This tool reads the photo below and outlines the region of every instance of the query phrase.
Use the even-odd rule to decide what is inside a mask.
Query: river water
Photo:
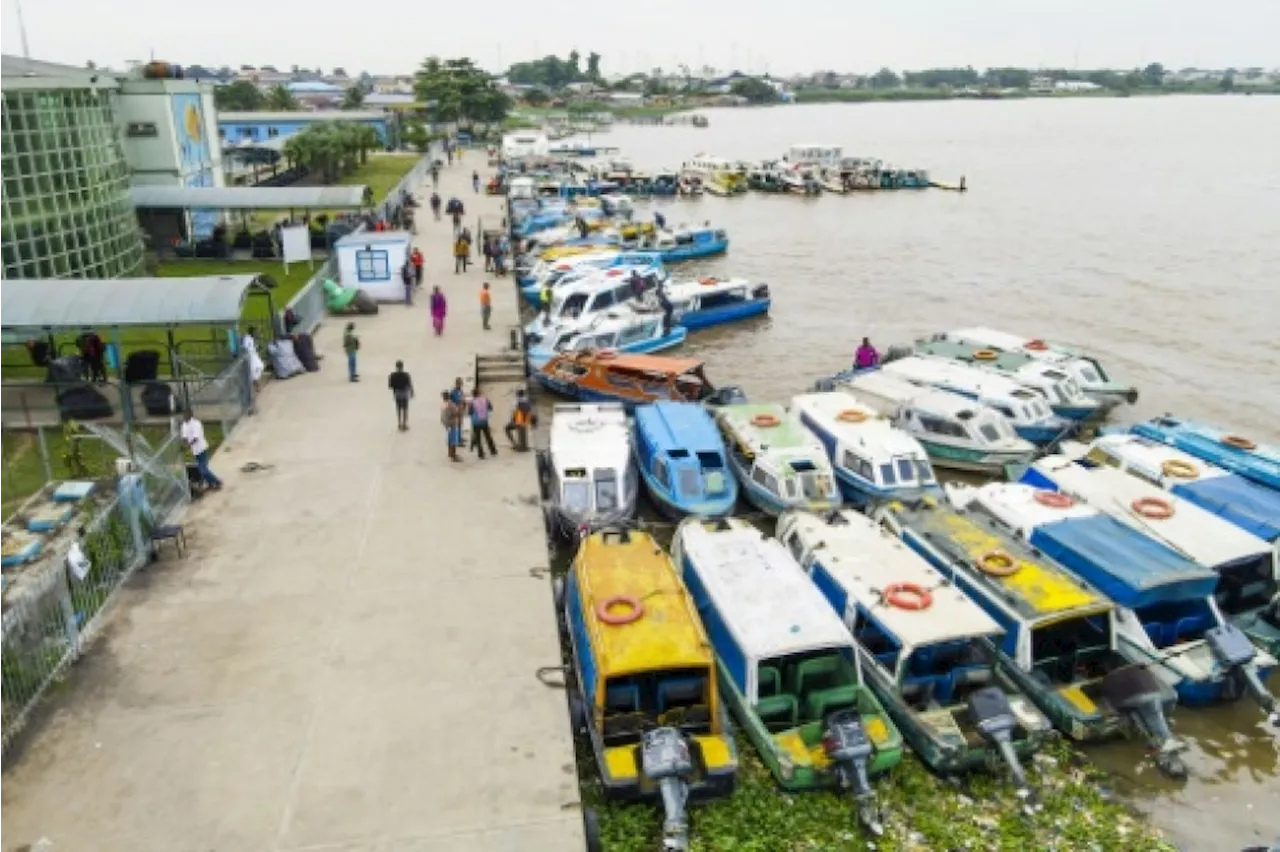
[[[725,257],[680,267],[677,275],[733,275],[770,284],[775,301],[769,318],[693,334],[680,353],[703,357],[712,382],[742,384],[751,398],[786,400],[848,364],[862,335],[881,347],[947,328],[981,325],[1074,344],[1099,356],[1111,372],[1140,386],[1141,399],[1123,418],[1172,412],[1225,425],[1261,440],[1280,441],[1280,97],[1186,97],[817,105],[707,111],[710,128],[618,126],[592,141],[617,147],[641,169],[675,168],[698,152],[750,161],[779,157],[794,143],[837,144],[849,155],[878,157],[905,167],[927,168],[935,180],[953,183],[965,176],[970,192],[905,191],[805,198],[756,194],[727,199],[666,200],[640,205],[640,216],[661,208],[670,224],[708,220],[729,230],[732,246]],[[1091,756],[1116,774],[1118,792],[1145,810],[1185,849],[1217,852],[1280,839],[1280,750],[1255,705],[1177,711],[1174,731],[1191,743],[1191,780],[1180,786],[1163,780],[1132,743],[1114,743],[1091,749]]]

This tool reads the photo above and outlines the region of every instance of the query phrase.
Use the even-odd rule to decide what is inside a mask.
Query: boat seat
[[[605,713],[610,714],[632,713],[640,710],[640,698],[639,687],[634,684],[609,686],[606,691],[605,702]]]
[[[898,655],[898,651],[895,649],[881,652],[874,655],[878,662],[891,672],[895,667]]]
[[[1169,638],[1169,644],[1176,644],[1202,633],[1211,628],[1214,624],[1212,617],[1207,612],[1178,619],[1172,630],[1172,634]]]
[[[762,699],[757,702],[755,709],[756,714],[769,732],[776,732],[790,729],[796,727],[798,722],[798,701],[794,695],[783,693]]]
[[[777,668],[762,665],[758,669],[758,695],[762,698],[776,695],[781,692],[781,675]]]
[[[946,696],[940,695],[938,700],[948,702],[953,700],[958,689],[965,689],[968,693],[989,684],[995,679],[992,669],[984,665],[971,665],[956,667],[948,676],[944,676],[940,686],[946,686]]]
[[[938,676],[928,675],[922,676],[908,675],[902,680],[901,693],[905,702],[913,704],[926,705],[932,700],[937,684]]]
[[[704,703],[704,695],[705,679],[700,677],[688,677],[662,681],[658,684],[657,693],[657,708],[659,714],[665,713],[668,709],[674,706],[682,706],[686,707]]]
[[[825,720],[829,714],[837,710],[855,707],[857,698],[857,688],[853,683],[824,690],[815,691],[807,695],[805,716],[806,720]]]
[[[805,660],[797,665],[795,669],[794,693],[802,696],[816,690],[826,689],[837,685],[837,679],[840,669],[840,657],[833,654]]]
[[[1149,623],[1143,623],[1142,626],[1156,648],[1162,648],[1169,644],[1166,640],[1166,625],[1161,622],[1151,622]]]

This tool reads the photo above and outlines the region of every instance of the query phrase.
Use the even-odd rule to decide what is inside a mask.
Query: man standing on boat
[[[880,365],[880,355],[874,346],[870,343],[869,338],[864,337],[861,344],[856,351],[854,365],[855,369],[869,369]]]

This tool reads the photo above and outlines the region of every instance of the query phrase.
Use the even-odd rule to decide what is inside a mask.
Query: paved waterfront
[[[185,520],[192,553],[151,566],[125,589],[102,638],[40,713],[26,744],[14,750],[3,778],[3,849],[7,852],[46,837],[61,850],[399,852],[563,852],[582,848],[576,777],[563,692],[545,687],[533,676],[537,667],[559,664],[559,646],[545,571],[546,558],[533,458],[508,452],[501,434],[515,388],[493,387],[499,458],[448,463],[438,416],[439,394],[458,375],[470,384],[474,352],[500,350],[518,308],[510,279],[495,279],[493,331],[481,332],[477,307],[482,264],[464,276],[452,274],[448,222],[434,223],[428,209],[419,215],[419,244],[427,257],[427,286],[440,282],[451,302],[445,337],[431,336],[425,291],[412,309],[385,305],[377,318],[359,319],[362,383],[347,383],[338,322],[331,319],[318,337],[324,370],[268,386],[258,410],[213,461],[228,487],[195,505]],[[470,190],[471,170],[487,171],[474,151],[465,162],[443,170],[441,195],[463,198],[473,230],[478,211],[496,225],[501,205]],[[385,375],[403,358],[416,386],[409,433],[398,433]],[[250,460],[275,467],[251,475],[237,469]]]

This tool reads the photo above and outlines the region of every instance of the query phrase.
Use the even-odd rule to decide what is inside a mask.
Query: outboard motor
[[[823,740],[824,751],[835,766],[842,789],[850,789],[858,806],[858,821],[869,831],[878,836],[883,833],[883,826],[880,820],[874,793],[870,787],[867,775],[867,766],[874,749],[863,727],[859,714],[853,709],[842,709],[827,716]]]
[[[971,693],[968,700],[969,710],[976,722],[980,734],[997,748],[1012,773],[1018,797],[1028,806],[1034,795],[1013,746],[1012,734],[1017,724],[1012,708],[1005,693],[995,686],[989,686]]]
[[[1237,687],[1243,686],[1268,715],[1268,721],[1273,725],[1280,725],[1280,711],[1275,697],[1270,694],[1262,683],[1254,666],[1249,665],[1256,657],[1257,651],[1246,635],[1233,624],[1226,623],[1205,632],[1205,639],[1215,659],[1228,670],[1226,675]]]
[[[740,386],[727,385],[716,389],[705,401],[707,405],[716,406],[746,404],[748,400],[746,395]]]
[[[1103,696],[1110,705],[1133,723],[1153,750],[1156,763],[1161,771],[1176,779],[1184,779],[1189,773],[1179,754],[1188,747],[1173,737],[1164,712],[1162,693],[1158,679],[1147,667],[1134,665],[1122,667],[1108,674],[1100,684]]]
[[[752,289],[752,296],[756,299],[764,299],[769,298],[770,294],[769,285],[761,283],[763,284],[758,285]]]
[[[687,742],[677,729],[670,727],[659,727],[643,734],[641,744],[641,756],[642,770],[645,776],[658,784],[664,807],[663,838],[663,849],[673,852],[683,852],[688,849],[688,825],[686,806],[689,790],[688,783],[693,771],[693,764]]]

